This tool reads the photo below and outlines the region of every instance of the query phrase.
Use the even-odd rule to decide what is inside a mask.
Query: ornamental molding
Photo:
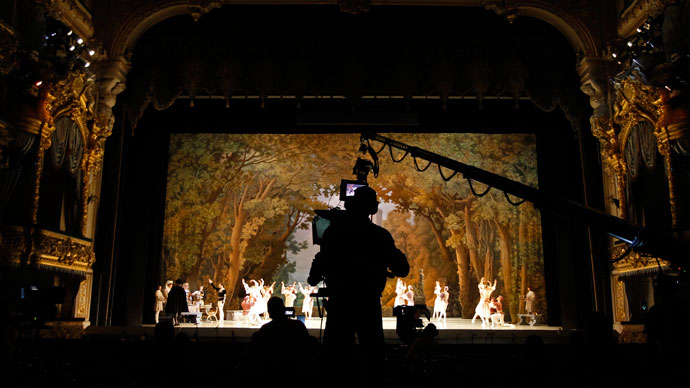
[[[94,27],[91,13],[77,0],[41,0],[40,2],[44,4],[48,12],[48,15],[55,19],[59,20],[75,32],[78,36],[87,40],[91,39],[94,34]]]
[[[670,262],[654,257],[643,255],[634,252],[629,254],[621,260],[613,264],[613,269],[612,273],[620,278],[623,275],[630,275],[636,273],[642,274],[645,273],[655,273],[666,268],[670,268]],[[612,251],[614,255],[622,255],[625,249],[624,247],[615,247]]]
[[[84,153],[80,162],[82,173],[82,178],[80,205],[81,216],[80,221],[80,229],[84,235],[88,213],[87,209],[88,205],[87,198],[91,180],[91,166],[88,162],[94,158],[92,154],[100,152],[89,146],[94,126],[89,127],[88,122],[93,118],[95,102],[94,97],[94,79],[81,72],[70,72],[66,78],[48,87],[46,95],[41,104],[46,118],[40,129],[40,142],[35,165],[33,203],[31,214],[32,223],[37,223],[39,201],[41,193],[40,188],[40,182],[43,168],[45,153],[50,147],[52,135],[55,130],[55,121],[61,117],[66,117],[76,123],[79,129],[84,146]]]
[[[629,319],[627,314],[626,309],[627,300],[625,292],[625,286],[624,282],[619,279],[617,275],[613,275],[611,284],[613,289],[612,288],[614,307],[614,321],[619,322],[623,322]]]
[[[90,273],[95,259],[91,240],[76,237],[57,232],[31,227],[3,227],[0,231],[0,262],[6,265],[25,267],[45,267],[86,273]]]
[[[592,31],[599,31],[600,20],[601,16],[598,12],[598,3],[587,0],[550,1],[546,0],[529,1],[507,0],[486,1],[481,4],[485,9],[493,11],[500,15],[504,15],[511,22],[518,16],[534,17],[551,25],[563,34],[570,43],[574,51],[581,57],[594,56],[599,56],[603,46],[604,39]]]
[[[659,14],[666,6],[675,1],[669,0],[635,0],[621,15],[617,29],[617,33],[620,38],[625,38],[634,34],[637,28],[645,22],[649,17],[653,17]]]
[[[16,30],[4,21],[0,19],[0,76],[6,76],[18,65],[18,54],[20,45]]]
[[[507,0],[417,0],[410,1],[396,0],[321,0],[317,1],[279,0],[152,0],[148,1],[122,0],[115,5],[104,3],[102,7],[100,3],[94,6],[94,22],[99,40],[103,42],[109,54],[115,56],[127,55],[134,47],[141,36],[149,29],[158,23],[173,16],[188,14],[197,20],[206,13],[226,5],[290,5],[311,4],[344,6],[346,12],[365,12],[368,2],[373,6],[391,6],[402,5],[464,7],[481,7],[505,16],[510,20],[518,16],[534,17],[550,24],[560,31],[569,41],[576,52],[584,56],[598,56],[604,41],[598,34],[601,25],[598,2],[591,0],[535,0],[529,1]]]

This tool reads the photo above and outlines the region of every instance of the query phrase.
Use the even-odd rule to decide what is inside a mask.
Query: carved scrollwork
[[[371,0],[339,0],[338,2],[341,11],[347,13],[353,14],[357,14],[370,11]]]
[[[89,272],[95,260],[95,255],[93,251],[91,241],[60,233],[36,228],[8,227],[1,229],[2,238],[0,244],[2,251],[0,258],[5,264],[24,266],[45,266],[81,272]]]
[[[672,162],[673,156],[671,150],[670,141],[681,138],[687,132],[685,123],[668,124],[677,121],[669,118],[668,101],[668,93],[661,88],[655,87],[646,82],[644,78],[637,69],[632,68],[616,84],[616,100],[614,106],[614,114],[613,121],[620,129],[618,136],[623,150],[625,149],[630,133],[634,125],[640,122],[648,122],[653,124],[658,150],[663,158],[666,167],[671,215],[671,227],[675,228],[678,224],[678,218],[676,184],[676,178],[672,168]]]
[[[613,268],[619,275],[634,271],[649,272],[658,271],[660,267],[662,268],[670,266],[670,263],[664,260],[649,256],[639,254],[634,252],[629,254],[621,260],[613,264]],[[625,247],[621,246],[615,246],[612,251],[612,256],[618,257],[625,251]]]
[[[614,274],[612,281],[613,292],[614,298],[614,318],[616,322],[623,322],[629,320],[626,312],[626,304],[625,285],[623,281],[619,280],[618,276]]]
[[[617,30],[618,36],[625,37],[629,36],[635,32],[636,28],[642,24],[650,15],[654,15],[662,11],[666,5],[673,2],[673,0],[637,0],[630,5],[621,15]]]
[[[189,7],[189,12],[194,20],[197,21],[204,15],[210,12],[214,9],[222,6],[222,0],[198,0],[189,2],[192,3]]]
[[[17,65],[18,62],[17,55],[19,48],[19,41],[13,28],[0,19],[0,75],[5,76],[9,74]]]
[[[14,139],[10,130],[7,123],[1,120],[0,121],[0,169],[5,169],[9,168],[9,157],[8,150]]]
[[[32,222],[37,224],[38,206],[40,195],[40,181],[45,153],[50,148],[52,136],[55,129],[55,121],[63,116],[76,123],[84,143],[91,135],[87,122],[93,118],[94,104],[93,92],[94,88],[93,79],[83,72],[77,71],[72,71],[63,79],[50,86],[41,104],[45,118],[40,129],[40,142],[37,157],[32,215]],[[86,224],[86,199],[83,194],[81,200],[82,215],[80,224],[83,234]],[[82,191],[88,184],[88,174],[82,174]],[[82,170],[86,168],[84,155],[80,163]]]
[[[77,33],[77,35],[83,38],[88,39],[92,37],[94,33],[94,28],[91,13],[77,0],[37,0],[44,5],[49,15],[54,18],[61,21],[70,28]]]

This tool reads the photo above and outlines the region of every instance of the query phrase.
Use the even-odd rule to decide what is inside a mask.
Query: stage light
[[[69,51],[74,51],[75,50],[75,46],[73,44],[71,47],[70,45]]]
[[[83,43],[83,39],[81,38],[80,37],[77,41],[77,43],[81,45]]]
[[[88,53],[91,57],[92,56],[95,54],[95,50],[89,50]]]

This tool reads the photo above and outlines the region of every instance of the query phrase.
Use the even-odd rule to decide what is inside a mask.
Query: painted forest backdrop
[[[264,279],[266,283],[277,282],[276,295],[280,293],[280,282],[304,281],[317,246],[312,247],[310,225],[314,210],[337,206],[340,179],[353,179],[352,168],[358,154],[359,134],[172,134],[170,144],[161,280],[183,278],[194,288],[207,284],[207,279],[223,283],[228,291],[229,308],[236,308],[244,291],[240,279]],[[429,306],[433,306],[435,280],[449,286],[451,297],[448,316],[472,317],[478,298],[477,284],[481,277],[499,280],[494,296],[503,295],[506,313],[513,317],[525,308],[521,298],[529,286],[537,294],[536,311],[546,313],[540,214],[529,202],[513,207],[497,189],[480,198],[473,194],[467,181],[458,176],[446,182],[435,165],[424,172],[417,172],[412,157],[395,164],[386,148],[379,155],[381,172],[377,179],[369,174],[369,183],[380,195],[383,225],[391,232],[398,247],[407,255],[412,270],[405,283],[415,285]],[[531,186],[537,187],[535,136],[524,134],[396,134],[386,136],[498,174]],[[385,306],[393,306],[395,282],[390,280],[381,299]],[[486,189],[481,183],[472,183],[476,193]],[[393,150],[396,161],[403,155]],[[206,300],[212,300],[215,293],[209,292]],[[377,150],[382,146],[374,141],[373,146]],[[427,162],[418,161],[420,168]]]

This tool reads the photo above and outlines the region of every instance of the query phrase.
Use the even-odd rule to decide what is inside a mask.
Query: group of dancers
[[[198,312],[201,306],[204,302],[205,292],[203,286],[199,286],[199,289],[192,292],[189,288],[189,283],[182,283],[181,286],[184,291],[187,309],[183,309],[179,306],[175,306],[174,310],[194,312]],[[167,280],[165,286],[158,285],[155,294],[154,315],[155,323],[159,323],[161,312],[166,310],[166,306],[168,303],[169,294],[173,287],[173,280]],[[180,301],[175,301],[176,304],[184,304]]]
[[[267,307],[267,302],[273,296],[275,284],[275,281],[269,286],[265,284],[263,278],[258,281],[254,280],[246,282],[243,278],[242,281],[246,295],[241,303],[243,314],[252,325],[259,325],[262,321],[270,319]],[[292,282],[294,283],[287,286],[281,281],[281,294],[283,294],[285,299],[285,307],[288,309],[294,309],[294,303],[297,298],[297,291],[304,295],[304,299],[302,305],[302,312],[306,319],[311,319],[314,302],[311,294],[317,292],[319,288],[310,286],[303,287],[301,283]]]
[[[263,279],[246,281],[242,280],[246,295],[241,303],[243,314],[251,325],[259,325],[264,321],[270,319],[267,309],[267,302],[273,296],[275,284],[266,285]],[[475,313],[472,319],[472,324],[479,317],[482,322],[482,327],[513,326],[504,322],[504,315],[502,303],[503,297],[492,298],[492,293],[496,290],[497,279],[492,283],[482,277],[478,285],[480,299],[475,309]],[[286,308],[294,310],[294,305],[299,291],[303,295],[302,312],[306,319],[311,319],[314,303],[314,299],[311,295],[317,292],[319,288],[307,285],[305,288],[301,283],[295,282],[288,285],[281,281],[281,293],[284,297]],[[440,281],[436,281],[434,290],[435,298],[432,318],[440,322],[446,322],[446,313],[449,302],[448,285],[441,287]],[[415,306],[415,294],[413,285],[406,285],[402,279],[398,278],[396,286],[396,296],[394,302],[394,307],[403,305],[408,306]],[[195,292],[190,292],[188,283],[184,283],[182,287],[185,292],[189,311],[193,311],[195,307],[200,308],[204,303],[205,292],[202,285]],[[158,324],[160,312],[164,310],[168,294],[173,285],[169,279],[164,288],[159,285],[156,291],[155,320]],[[218,293],[218,311],[222,321],[226,292],[222,284],[216,286],[209,278],[209,283]],[[528,292],[525,298],[527,314],[532,314],[535,297],[534,292],[528,288]]]
[[[448,286],[441,287],[440,282],[436,281],[434,292],[436,296],[434,304],[434,310],[432,319],[445,322],[446,320],[446,314],[449,298]],[[408,306],[415,306],[414,298],[415,296],[413,285],[406,285],[401,278],[398,278],[396,286],[396,296],[394,302],[394,307],[403,305]]]
[[[504,314],[502,304],[503,297],[492,298],[491,295],[496,288],[497,280],[494,280],[493,284],[482,277],[478,285],[480,295],[480,299],[475,309],[475,313],[472,319],[473,324],[478,316],[482,322],[482,327],[510,326],[514,325],[504,323]]]

